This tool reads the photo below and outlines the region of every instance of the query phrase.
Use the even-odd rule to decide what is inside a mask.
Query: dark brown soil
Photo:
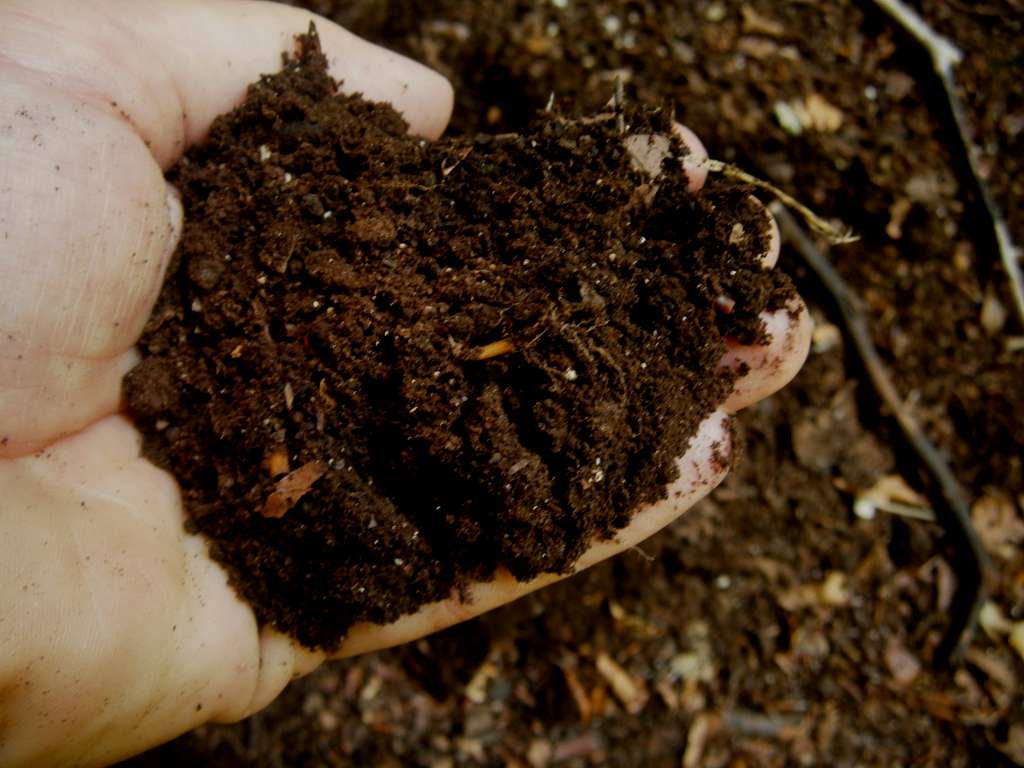
[[[883,475],[899,475],[928,496],[932,485],[905,451],[863,372],[837,337],[824,334],[795,383],[741,417],[746,457],[714,495],[642,548],[647,557],[632,552],[482,618],[411,646],[330,665],[292,686],[268,710],[236,726],[206,727],[136,761],[132,765],[273,766],[672,766],[994,766],[1024,763],[1024,664],[1003,635],[980,632],[962,667],[935,671],[929,658],[946,624],[953,572],[949,545],[934,524],[886,515],[862,521],[851,511],[855,494]],[[986,294],[1010,308],[1004,277],[984,240],[970,186],[949,148],[954,145],[926,57],[870,3],[857,0],[522,0],[300,0],[367,36],[440,68],[456,86],[455,131],[514,130],[554,92],[573,95],[584,110],[600,107],[617,75],[633,98],[653,103],[674,98],[679,118],[701,136],[712,153],[771,179],[816,208],[853,224],[863,240],[830,256],[866,305],[875,340],[902,393],[972,495],[978,521],[986,508],[1003,511],[982,528],[999,576],[991,601],[1012,621],[1024,620],[1024,553],[1020,528],[1024,491],[1024,356],[1007,348],[1023,331],[1010,316],[1003,325],[980,322]],[[1018,244],[1024,243],[1024,14],[1019,0],[916,0],[910,4],[965,51],[956,75],[994,192]],[[815,93],[842,111],[838,129],[789,135],[773,116],[774,103]],[[781,259],[826,330],[839,319],[828,299],[788,248]],[[648,696],[628,710],[597,667],[603,654],[617,661]],[[814,597],[830,572],[843,575],[850,599],[831,605]]]
[[[145,433],[144,454],[180,479],[192,529],[212,539],[211,549],[260,618],[311,646],[334,648],[355,621],[386,623],[505,567],[518,579],[569,571],[589,543],[624,527],[638,505],[660,500],[696,427],[728,395],[736,373],[718,368],[728,337],[750,343],[763,340],[759,312],[783,307],[793,289],[782,274],[761,268],[768,224],[742,188],[714,188],[698,197],[689,192],[678,139],[655,182],[624,147],[626,137],[640,135],[645,146],[672,133],[669,111],[632,109],[578,123],[549,112],[522,134],[424,142],[406,135],[407,127],[392,108],[338,95],[314,34],[281,73],[261,79],[242,106],[215,124],[209,142],[189,154],[169,176],[183,194],[187,226],[141,344],[145,359],[125,380],[126,403]]]

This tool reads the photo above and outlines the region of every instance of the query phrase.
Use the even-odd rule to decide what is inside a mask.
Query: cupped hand
[[[201,540],[184,532],[180,495],[172,478],[140,457],[140,435],[119,412],[120,379],[138,360],[133,348],[150,311],[181,229],[182,207],[162,176],[187,147],[202,139],[214,118],[242,101],[248,83],[280,66],[280,57],[313,16],[281,5],[237,0],[80,0],[10,0],[0,8],[0,566],[0,765],[95,765],[113,762],[210,720],[234,721],[266,705],[294,677],[313,669],[324,658],[257,624],[250,609],[235,596]],[[679,464],[680,474],[664,501],[643,508],[614,540],[595,543],[577,565],[581,569],[639,543],[693,505],[725,476],[731,444],[728,415],[783,386],[806,358],[810,325],[806,311],[765,316],[772,341],[766,347],[731,349],[722,365],[750,367],[722,409],[708,417]],[[448,122],[452,90],[441,76],[317,18],[323,48],[345,89],[394,104],[417,134],[436,138]],[[435,603],[386,627],[355,626],[338,655],[350,655],[404,642],[489,610],[559,578],[547,575],[525,584],[500,576],[471,590],[472,600]],[[695,137],[681,129],[697,160],[703,151]],[[766,269],[778,258],[778,237],[765,255]],[[695,168],[690,182],[699,189],[703,174]]]

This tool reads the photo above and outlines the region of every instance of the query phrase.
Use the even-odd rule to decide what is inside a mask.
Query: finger
[[[781,388],[795,376],[805,361],[809,352],[813,325],[810,315],[802,301],[797,297],[783,310],[767,313],[762,316],[770,340],[767,344],[755,346],[731,345],[721,363],[722,367],[734,370],[747,370],[737,381],[732,394],[723,407],[732,414],[770,395]]]
[[[118,409],[121,377],[134,361],[131,350],[153,305],[180,228],[180,207],[166,189],[162,173],[188,143],[202,139],[214,117],[242,100],[247,83],[280,67],[280,54],[294,47],[293,34],[304,31],[313,15],[278,4],[221,0],[144,3],[133,0],[67,3],[56,0],[14,0],[0,6],[0,114],[0,151],[15,185],[0,186],[0,282],[6,295],[0,305],[0,456],[25,455]],[[446,80],[415,63],[360,40],[322,19],[317,23],[334,74],[371,98],[393,101],[417,132],[434,136],[444,126],[451,108],[451,90]]]
[[[126,420],[114,415],[34,456],[0,461],[0,527],[4,547],[0,570],[0,708],[3,712],[0,765],[107,765],[168,739],[215,716],[229,719],[244,712],[260,675],[257,625],[250,609],[238,600],[222,569],[206,555],[206,541],[185,532],[180,494],[172,478],[139,456],[140,436]]]
[[[165,169],[176,160],[185,147],[204,138],[214,118],[236,106],[244,97],[247,86],[262,74],[280,70],[282,52],[294,50],[294,37],[315,21],[332,75],[343,82],[343,91],[364,93],[370,99],[390,102],[405,116],[415,134],[437,137],[446,125],[452,105],[452,89],[446,78],[417,63],[360,39],[330,21],[303,10],[275,3],[240,0],[178,0],[168,3],[115,0],[69,3],[58,0],[16,0],[10,9],[0,43],[18,65],[132,123]]]
[[[662,172],[663,162],[672,155],[671,143],[668,137],[663,134],[636,133],[625,136],[623,142],[634,167],[644,172],[653,179],[657,179]],[[689,128],[678,123],[673,123],[673,130],[688,152],[681,160],[688,180],[688,189],[693,192],[699,191],[706,178],[707,170],[701,165],[708,156],[703,144]]]
[[[718,410],[704,421],[683,457],[677,460],[680,477],[668,487],[666,499],[639,509],[629,524],[611,540],[594,542],[574,568],[578,572],[638,544],[671,522],[711,491],[724,477],[729,469],[733,443],[729,416]],[[454,598],[425,606],[417,612],[386,626],[363,624],[353,627],[336,656],[346,657],[407,642],[476,616],[564,578],[557,574],[545,574],[527,582],[518,582],[506,571],[500,571],[493,581],[475,584],[470,590],[471,597],[467,602]]]
[[[707,168],[703,165],[709,156],[706,148],[694,132],[686,126],[679,123],[674,123],[673,128],[678,137],[687,148],[689,152],[683,160],[683,164],[689,179],[689,189],[694,192],[698,191],[704,186],[707,176]]]

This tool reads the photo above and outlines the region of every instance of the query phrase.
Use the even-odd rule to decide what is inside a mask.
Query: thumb
[[[9,122],[0,132],[0,153],[13,169],[10,184],[0,188],[0,287],[0,359],[11,363],[0,374],[0,456],[25,455],[117,411],[122,374],[134,363],[131,351],[155,299],[180,228],[181,210],[166,188],[162,174],[188,146],[203,139],[215,117],[241,102],[250,81],[280,68],[282,52],[294,49],[294,38],[315,19],[333,75],[344,82],[343,89],[392,103],[406,118],[413,132],[432,137],[442,132],[451,111],[452,91],[446,79],[418,64],[359,39],[331,22],[277,3],[236,0],[81,0],[8,0],[0,5],[0,105]]]

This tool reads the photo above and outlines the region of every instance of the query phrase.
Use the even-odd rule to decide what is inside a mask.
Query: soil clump
[[[760,266],[768,235],[766,222],[743,187],[712,184],[698,196],[687,190],[683,145],[672,136],[671,110],[626,106],[581,122],[546,111],[522,134],[425,141],[407,135],[407,125],[391,107],[339,94],[312,30],[280,72],[253,84],[244,105],[217,121],[207,142],[189,153],[168,176],[182,192],[187,224],[141,344],[144,360],[125,378],[125,399],[144,434],[144,455],[173,473],[182,485],[191,530],[207,535],[213,553],[259,618],[312,647],[335,648],[355,621],[386,623],[506,567],[518,580],[570,569],[591,541],[612,536],[640,505],[661,500],[699,423],[728,396],[736,374],[717,367],[729,339],[749,344],[765,340],[759,312],[784,307],[793,290],[785,276]],[[627,143],[665,154],[656,178],[641,168]]]

